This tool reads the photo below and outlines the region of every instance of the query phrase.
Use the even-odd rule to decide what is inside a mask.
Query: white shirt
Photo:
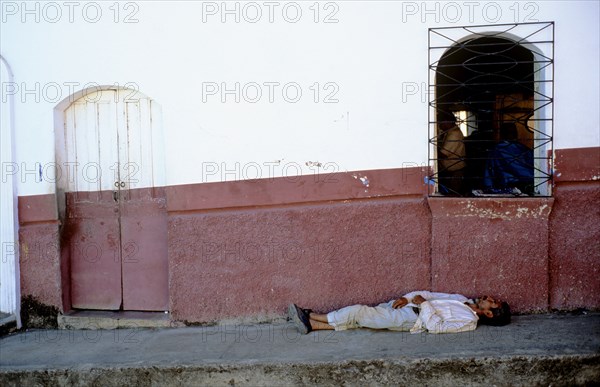
[[[426,301],[420,304],[420,311],[416,322],[411,330],[411,333],[417,333],[425,331],[432,333],[454,333],[475,330],[477,326],[478,316],[466,303],[473,303],[473,301],[459,294],[436,293],[427,291],[414,291],[403,296],[410,302],[407,306],[416,306],[411,300],[417,295],[421,295]]]

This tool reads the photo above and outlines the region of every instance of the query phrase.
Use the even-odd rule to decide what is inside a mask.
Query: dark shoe
[[[310,324],[310,320],[308,314],[306,314],[304,310],[298,307],[294,304],[290,304],[288,308],[288,316],[302,334],[306,334],[312,331],[312,328]]]

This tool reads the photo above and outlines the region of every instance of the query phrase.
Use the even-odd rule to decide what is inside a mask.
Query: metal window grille
[[[429,195],[470,196],[551,196],[552,171],[554,40],[554,22],[429,28],[429,161],[433,171],[429,178]]]

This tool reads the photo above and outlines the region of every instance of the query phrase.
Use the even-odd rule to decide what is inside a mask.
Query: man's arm
[[[410,333],[416,333],[426,331],[433,333],[454,333],[474,330],[477,326],[477,316],[470,308],[459,301],[451,300],[441,300],[437,301],[425,302],[420,306],[421,310],[418,319]]]
[[[402,297],[394,301],[393,305],[392,303],[392,308],[396,309],[401,308],[407,305],[409,302],[406,297]]]
[[[419,305],[425,301],[438,300],[454,300],[462,302],[467,302],[470,300],[468,298],[462,295],[458,294],[453,294],[434,292],[427,291],[421,290],[423,291],[415,291],[411,292],[396,300],[392,303],[392,307],[396,309],[401,308],[405,306],[410,304]]]
[[[398,299],[392,304],[392,308],[396,309],[401,308],[411,303],[416,304],[414,305],[419,305],[426,300],[424,297],[419,294],[415,294],[417,295],[412,296],[410,300],[405,296]]]

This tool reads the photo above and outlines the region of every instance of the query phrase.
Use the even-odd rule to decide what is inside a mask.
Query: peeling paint
[[[509,205],[507,209],[507,203],[503,201],[499,202],[493,202],[492,206],[488,203],[484,204],[476,201],[466,200],[459,202],[459,207],[464,208],[456,214],[453,210],[445,214],[448,216],[478,217],[483,218],[509,220],[513,219],[528,218],[528,217],[535,218],[544,217],[548,215],[550,207],[547,203],[539,204],[539,206],[528,207],[526,206]]]
[[[305,165],[309,167],[314,167],[321,168],[323,164],[318,161],[309,161],[305,162]]]
[[[549,206],[546,204],[545,204],[541,206],[540,205],[539,210],[537,216],[540,216],[544,214],[544,211],[548,208],[549,210]]]
[[[477,216],[483,218],[487,218],[498,219],[498,218],[506,220],[511,219],[510,211],[503,213],[498,212],[493,209],[487,208],[481,208],[475,205],[472,202],[468,201],[465,203],[466,209],[470,212],[464,216]]]
[[[355,179],[361,180],[359,181],[367,188],[369,188],[370,184],[370,182],[367,176],[366,175],[362,176],[357,175],[353,175],[351,176]]]
[[[529,210],[528,208],[517,208],[516,216],[517,218],[521,218],[522,216],[526,216],[528,214]]]

